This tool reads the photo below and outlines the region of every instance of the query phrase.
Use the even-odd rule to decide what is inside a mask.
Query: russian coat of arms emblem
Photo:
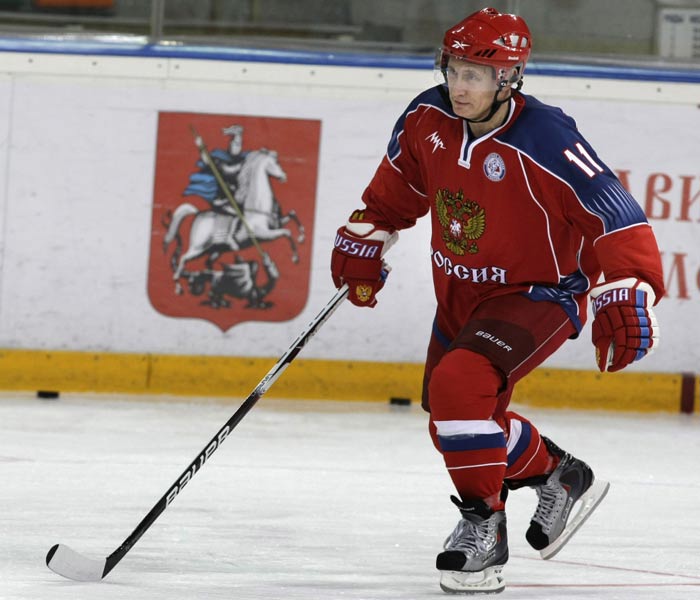
[[[475,202],[464,198],[463,190],[453,193],[443,187],[436,192],[436,210],[439,221],[442,227],[442,238],[448,249],[457,255],[474,254],[478,253],[479,249],[476,242],[484,233],[486,226],[485,209]]]

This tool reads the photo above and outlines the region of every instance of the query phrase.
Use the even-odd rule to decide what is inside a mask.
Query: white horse
[[[175,238],[179,241],[176,254],[179,258],[172,278],[177,282],[182,275],[187,262],[208,253],[207,263],[209,268],[222,252],[239,250],[250,246],[257,242],[271,241],[283,237],[288,238],[292,252],[292,261],[297,263],[299,259],[292,233],[285,225],[292,219],[298,227],[297,242],[302,243],[305,238],[305,231],[293,209],[284,215],[271,187],[270,177],[286,182],[286,174],[278,163],[277,152],[262,149],[246,154],[238,179],[238,188],[235,199],[242,213],[242,219],[236,210],[231,214],[208,210],[200,212],[192,203],[184,203],[178,206],[173,213],[163,244],[164,251]],[[190,229],[189,248],[179,257],[180,245],[179,230],[183,220],[189,215],[196,215]]]

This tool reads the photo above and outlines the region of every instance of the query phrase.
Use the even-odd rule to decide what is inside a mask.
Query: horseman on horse
[[[299,259],[291,231],[284,226],[292,220],[296,223],[298,231],[296,241],[300,243],[304,241],[304,228],[293,209],[284,215],[269,181],[271,177],[285,183],[287,175],[279,164],[277,152],[264,149],[242,152],[242,126],[233,126],[223,130],[232,137],[228,152],[217,149],[210,153],[204,147],[201,138],[197,138],[201,153],[200,171],[192,175],[184,195],[198,195],[211,204],[211,210],[200,211],[193,203],[183,203],[173,212],[164,241],[165,250],[174,239],[178,242],[172,260],[176,290],[181,291],[179,279],[185,275],[186,262],[207,254],[207,268],[211,269],[217,258],[225,251],[236,251],[254,245],[259,248],[259,242],[270,241],[283,237],[288,240],[292,251],[292,261],[297,263]],[[190,227],[189,248],[181,255],[181,240],[179,230],[184,218],[194,216]],[[228,189],[222,189],[221,183],[225,184]]]

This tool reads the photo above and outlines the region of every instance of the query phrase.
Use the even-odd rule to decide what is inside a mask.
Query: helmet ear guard
[[[500,89],[503,89],[509,86],[514,88],[516,90],[520,90],[523,84],[523,76],[524,64],[519,64],[511,67],[511,74],[508,78],[508,69],[504,69],[502,68],[498,69],[497,81]]]

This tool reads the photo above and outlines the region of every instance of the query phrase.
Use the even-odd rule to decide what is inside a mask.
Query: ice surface
[[[76,583],[57,576],[44,565],[47,551],[56,543],[64,543],[88,557],[101,560],[116,549],[234,411],[238,403],[198,403],[147,398],[64,395],[58,400],[40,400],[29,394],[0,395],[0,600],[104,600],[132,598],[141,600],[382,599],[449,598],[439,590],[434,559],[459,516],[448,498],[452,485],[426,433],[426,419],[420,408],[358,403],[261,400],[124,559],[101,583]],[[554,559],[544,562],[523,538],[537,498],[529,488],[511,494],[508,505],[511,558],[504,571],[508,588],[500,598],[630,600],[700,598],[700,420],[697,416],[621,414],[521,409],[521,413],[561,446],[589,462],[599,476],[612,482],[610,493],[594,515]]]

